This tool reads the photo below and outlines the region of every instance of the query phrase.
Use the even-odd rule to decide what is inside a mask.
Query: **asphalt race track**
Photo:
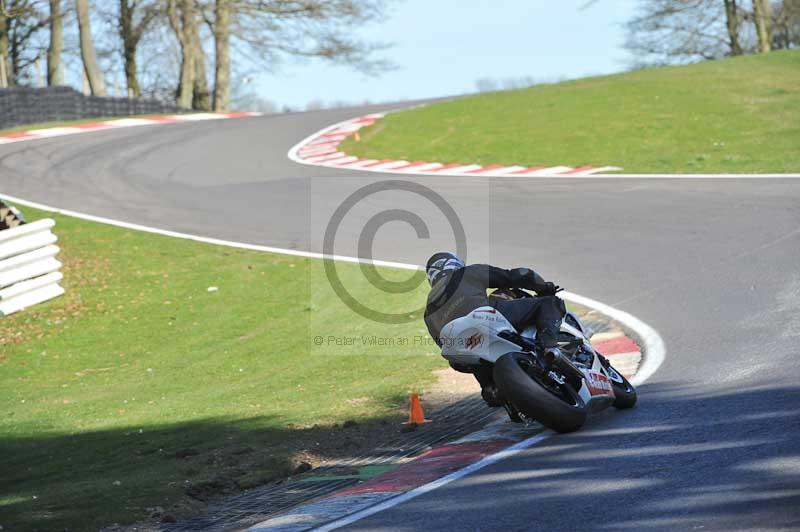
[[[383,106],[109,131],[0,146],[0,193],[100,216],[200,235],[299,250],[320,251],[326,220],[343,198],[363,185],[401,179],[424,185],[445,198],[464,226],[471,261],[490,261],[502,265],[530,265],[570,290],[628,311],[657,329],[667,346],[667,361],[640,390],[640,403],[634,411],[600,413],[577,433],[552,437],[518,455],[350,526],[356,530],[800,530],[800,200],[800,179],[574,179],[403,177],[303,166],[287,160],[286,151],[300,139],[334,122],[387,108]],[[382,192],[362,201],[370,212],[354,212],[337,234],[336,253],[358,255],[357,238],[371,211],[402,208],[418,215],[430,227],[429,239],[420,239],[407,224],[392,221],[379,230],[374,246],[375,259],[421,263],[437,246],[454,247],[450,223],[428,202],[384,182]]]

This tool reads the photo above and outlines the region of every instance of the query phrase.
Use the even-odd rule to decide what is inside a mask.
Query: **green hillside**
[[[705,62],[686,66],[647,69],[618,75],[595,77],[519,90],[482,94],[392,114],[362,132],[360,143],[348,139],[342,151],[363,157],[450,162],[517,165],[620,166],[627,173],[693,173],[800,172],[800,51],[785,51],[768,54]]]

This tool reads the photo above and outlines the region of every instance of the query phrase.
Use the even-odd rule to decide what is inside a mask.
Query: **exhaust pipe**
[[[572,363],[573,362],[558,349],[546,349],[544,353],[544,360],[550,365],[555,367],[564,373],[566,376],[575,378],[581,381],[584,377],[584,373]]]

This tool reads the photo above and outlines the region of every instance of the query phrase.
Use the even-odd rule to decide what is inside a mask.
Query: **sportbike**
[[[484,306],[446,324],[441,333],[442,354],[455,370],[470,373],[485,372],[489,366],[494,381],[488,391],[498,403],[504,406],[511,419],[517,422],[536,421],[558,432],[572,432],[584,424],[588,414],[611,406],[622,409],[633,407],[637,399],[636,390],[621,373],[614,369],[610,362],[593,348],[587,337],[587,330],[574,313],[568,312],[562,321],[558,341],[560,352],[543,350],[536,343],[536,330],[533,326],[518,332],[498,310],[490,306]],[[532,297],[528,292],[518,289],[501,289],[492,293],[490,297],[509,299]]]

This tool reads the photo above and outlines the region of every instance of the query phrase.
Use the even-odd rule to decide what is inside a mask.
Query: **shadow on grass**
[[[659,383],[640,387],[640,404],[631,411],[607,411],[591,418],[585,427],[576,433],[552,437],[518,455],[398,507],[351,526],[348,530],[372,530],[391,525],[392,530],[447,529],[451,530],[472,529],[476,523],[496,523],[488,528],[527,529],[533,521],[540,530],[756,530],[800,530],[800,387],[770,385],[705,393],[698,387]]]
[[[316,458],[333,458],[349,456],[396,434],[399,418],[391,416],[337,426],[296,427],[281,425],[275,418],[264,416],[245,420],[207,419],[161,426],[132,426],[112,430],[29,436],[0,436],[0,527],[12,531],[95,530],[116,523],[130,523],[150,516],[181,519],[196,514],[212,499],[263,484],[307,469]]]
[[[396,530],[432,529],[445,524],[456,530],[502,515],[510,528],[535,517],[541,525],[564,529],[681,530],[702,526],[706,529],[740,530],[771,526],[788,529],[800,527],[800,454],[799,387],[768,386],[707,392],[670,382],[642,386],[640,404],[632,411],[610,411],[591,417],[585,428],[573,434],[556,436],[510,459],[403,505],[401,522],[394,520],[390,511],[355,526],[376,527],[375,519],[388,519]],[[181,519],[197,513],[211,498],[240,491],[286,475],[299,465],[293,453],[303,451],[333,458],[345,458],[396,436],[397,417],[378,418],[351,427],[280,427],[274,418],[261,417],[244,420],[209,419],[160,427],[134,427],[88,433],[0,439],[0,461],[2,465],[0,523],[6,530],[96,530],[106,525],[137,521],[155,512]],[[587,501],[613,501],[614,511],[594,511],[589,521],[583,512],[572,512],[577,497]]]

